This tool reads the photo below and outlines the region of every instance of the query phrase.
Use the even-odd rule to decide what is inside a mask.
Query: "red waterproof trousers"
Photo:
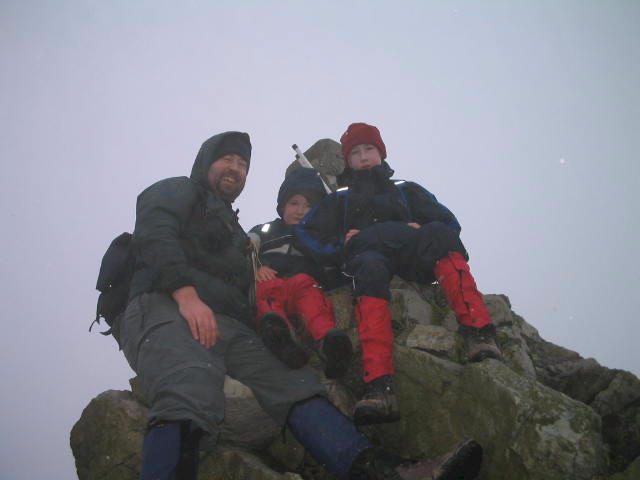
[[[362,352],[363,372],[363,380],[367,383],[381,376],[394,373],[392,353],[393,345],[393,334],[391,324],[391,316],[388,301],[381,298],[366,296],[360,296],[356,298],[355,313]]]
[[[449,252],[448,255],[439,260],[434,269],[435,276],[443,291],[448,301],[449,305],[453,310],[459,323],[466,326],[481,328],[491,323],[490,315],[485,306],[469,267],[463,256],[457,252]]]
[[[366,296],[358,296],[356,300],[355,311],[362,351],[363,372],[364,382],[369,382],[380,376],[394,373],[392,353],[393,345],[393,334],[391,326],[391,318],[388,301],[381,298]],[[484,304],[468,265],[463,256],[457,252],[449,252],[446,256],[439,260],[435,267],[434,272],[450,306],[453,310],[459,323],[463,325],[481,328],[491,323],[490,315]]]
[[[263,314],[270,311],[278,314],[293,328],[288,317],[295,315],[303,320],[308,331],[315,341],[322,339],[329,330],[335,327],[335,319],[331,302],[326,297],[321,288],[313,278],[306,274],[299,274],[288,278],[280,278],[258,283],[256,295],[257,299],[257,323]]]

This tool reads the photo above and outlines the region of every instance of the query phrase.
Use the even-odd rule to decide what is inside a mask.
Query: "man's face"
[[[298,225],[311,208],[311,205],[305,197],[299,193],[291,197],[286,203],[283,210],[283,220],[286,225]]]
[[[348,154],[348,160],[350,167],[354,170],[365,170],[381,164],[382,160],[380,153],[374,145],[368,144],[360,144],[353,147]]]
[[[239,155],[235,154],[227,154],[213,162],[208,171],[208,182],[214,192],[222,199],[232,202],[237,198],[244,188],[248,169],[248,165],[245,159]]]

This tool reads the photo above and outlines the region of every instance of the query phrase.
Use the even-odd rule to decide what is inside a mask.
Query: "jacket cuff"
[[[170,271],[159,275],[157,279],[156,288],[171,293],[180,288],[187,286],[194,286],[194,282],[190,275],[185,272]]]

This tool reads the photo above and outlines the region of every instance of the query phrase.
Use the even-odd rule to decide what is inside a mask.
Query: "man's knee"
[[[310,368],[306,367],[298,369],[291,369],[287,367],[280,361],[251,333],[238,337],[228,349],[226,356],[229,375],[241,382],[250,388],[266,412],[280,424],[284,423],[287,414],[291,405],[298,401],[317,395],[325,395],[324,388]]]
[[[152,405],[149,414],[150,420],[191,422],[195,427],[210,433],[215,433],[217,426],[224,418],[224,373],[212,364],[186,364],[177,367],[171,372],[156,378],[151,382],[143,376],[141,382],[144,395]]]

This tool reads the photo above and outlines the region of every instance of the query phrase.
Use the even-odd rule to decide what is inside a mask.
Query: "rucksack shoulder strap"
[[[404,190],[408,183],[406,180],[398,179],[390,179],[393,183],[398,189],[400,193],[402,201],[409,214],[409,218],[414,218],[413,217],[410,205],[408,201]]]

